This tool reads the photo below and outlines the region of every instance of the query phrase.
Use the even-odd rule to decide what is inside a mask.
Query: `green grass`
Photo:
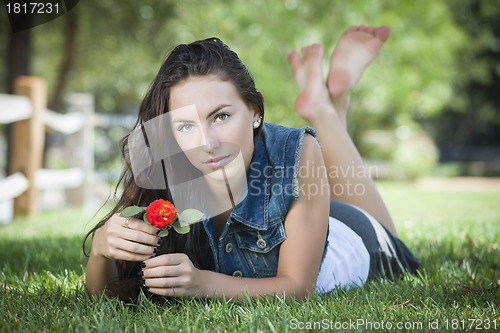
[[[297,328],[339,328],[342,324],[347,331],[361,330],[380,331],[391,327],[395,332],[398,324],[423,331],[464,331],[474,331],[480,328],[500,328],[500,193],[472,193],[424,192],[409,184],[381,183],[379,187],[396,221],[401,237],[423,263],[420,276],[410,276],[394,282],[380,281],[370,282],[362,288],[314,296],[304,302],[286,303],[280,299],[250,300],[235,302],[204,300],[173,300],[159,307],[143,297],[134,305],[127,305],[110,298],[89,299],[84,284],[84,269],[86,260],[81,251],[82,236],[96,220],[89,222],[91,214],[76,210],[43,213],[35,219],[20,218],[5,226],[0,226],[0,332],[31,331],[93,331],[112,332],[173,331],[202,332],[208,331],[275,332],[293,331]]]

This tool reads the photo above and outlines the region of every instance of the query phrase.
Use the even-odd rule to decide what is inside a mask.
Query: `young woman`
[[[118,214],[121,209],[132,205],[145,206],[159,198],[171,201],[178,207],[187,204],[174,195],[174,186],[181,180],[165,177],[166,189],[149,189],[142,184],[130,163],[134,151],[132,135],[124,139],[122,149],[127,166],[121,179],[123,190],[114,209],[89,233],[93,238],[86,274],[87,287],[92,296],[107,292],[125,300],[134,299],[142,288],[156,295],[171,297],[235,297],[271,295],[290,296],[301,299],[315,291],[328,292],[336,288],[362,284],[375,277],[392,277],[417,270],[419,262],[399,239],[388,211],[347,132],[345,116],[349,102],[349,92],[378,53],[389,35],[389,27],[378,27],[352,27],[342,35],[330,61],[330,68],[325,85],[322,73],[323,46],[315,44],[290,53],[289,62],[301,92],[295,103],[295,111],[315,128],[292,129],[262,122],[264,111],[263,98],[238,56],[219,40],[214,38],[176,47],[163,64],[140,108],[136,131],[167,115],[166,127],[171,135],[148,136],[148,147],[174,145],[183,157],[186,166],[173,168],[173,172],[186,168],[198,170],[202,181],[185,183],[202,185],[189,187],[188,197],[205,197],[206,217],[202,222],[192,225],[189,234],[179,235],[174,232],[160,240],[156,228],[140,219],[125,219]],[[231,205],[224,204],[230,189]]]

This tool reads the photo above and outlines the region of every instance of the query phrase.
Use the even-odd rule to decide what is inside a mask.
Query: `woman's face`
[[[224,173],[230,178],[248,169],[254,151],[253,130],[253,122],[259,119],[258,107],[248,106],[242,99],[232,82],[223,80],[216,75],[203,76],[191,77],[182,81],[171,88],[168,108],[173,134],[178,144],[192,164],[206,175],[215,180],[224,180]]]

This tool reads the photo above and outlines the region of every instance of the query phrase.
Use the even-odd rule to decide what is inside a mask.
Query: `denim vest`
[[[300,155],[305,132],[316,136],[315,130],[309,127],[299,129],[289,128],[264,122],[260,137],[256,140],[254,153],[247,176],[248,192],[247,196],[234,207],[222,231],[218,240],[216,240],[214,224],[211,218],[202,222],[206,232],[212,253],[215,266],[215,271],[229,275],[255,278],[276,276],[278,264],[279,249],[286,236],[283,223],[291,203],[299,198],[299,189],[297,177]]]

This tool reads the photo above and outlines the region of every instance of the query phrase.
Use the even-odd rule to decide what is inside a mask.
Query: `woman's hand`
[[[91,251],[93,255],[110,259],[132,261],[143,261],[149,258],[153,255],[154,249],[158,244],[159,238],[156,233],[157,229],[152,225],[147,223],[142,220],[134,218],[130,218],[126,226],[126,219],[118,214],[114,214],[103,226],[96,231],[93,239]]]
[[[173,297],[205,296],[203,291],[201,290],[203,278],[202,277],[203,271],[196,269],[186,254],[180,253],[173,253],[158,256],[145,261],[146,266],[143,269],[144,285],[149,288],[149,292],[163,296]]]

